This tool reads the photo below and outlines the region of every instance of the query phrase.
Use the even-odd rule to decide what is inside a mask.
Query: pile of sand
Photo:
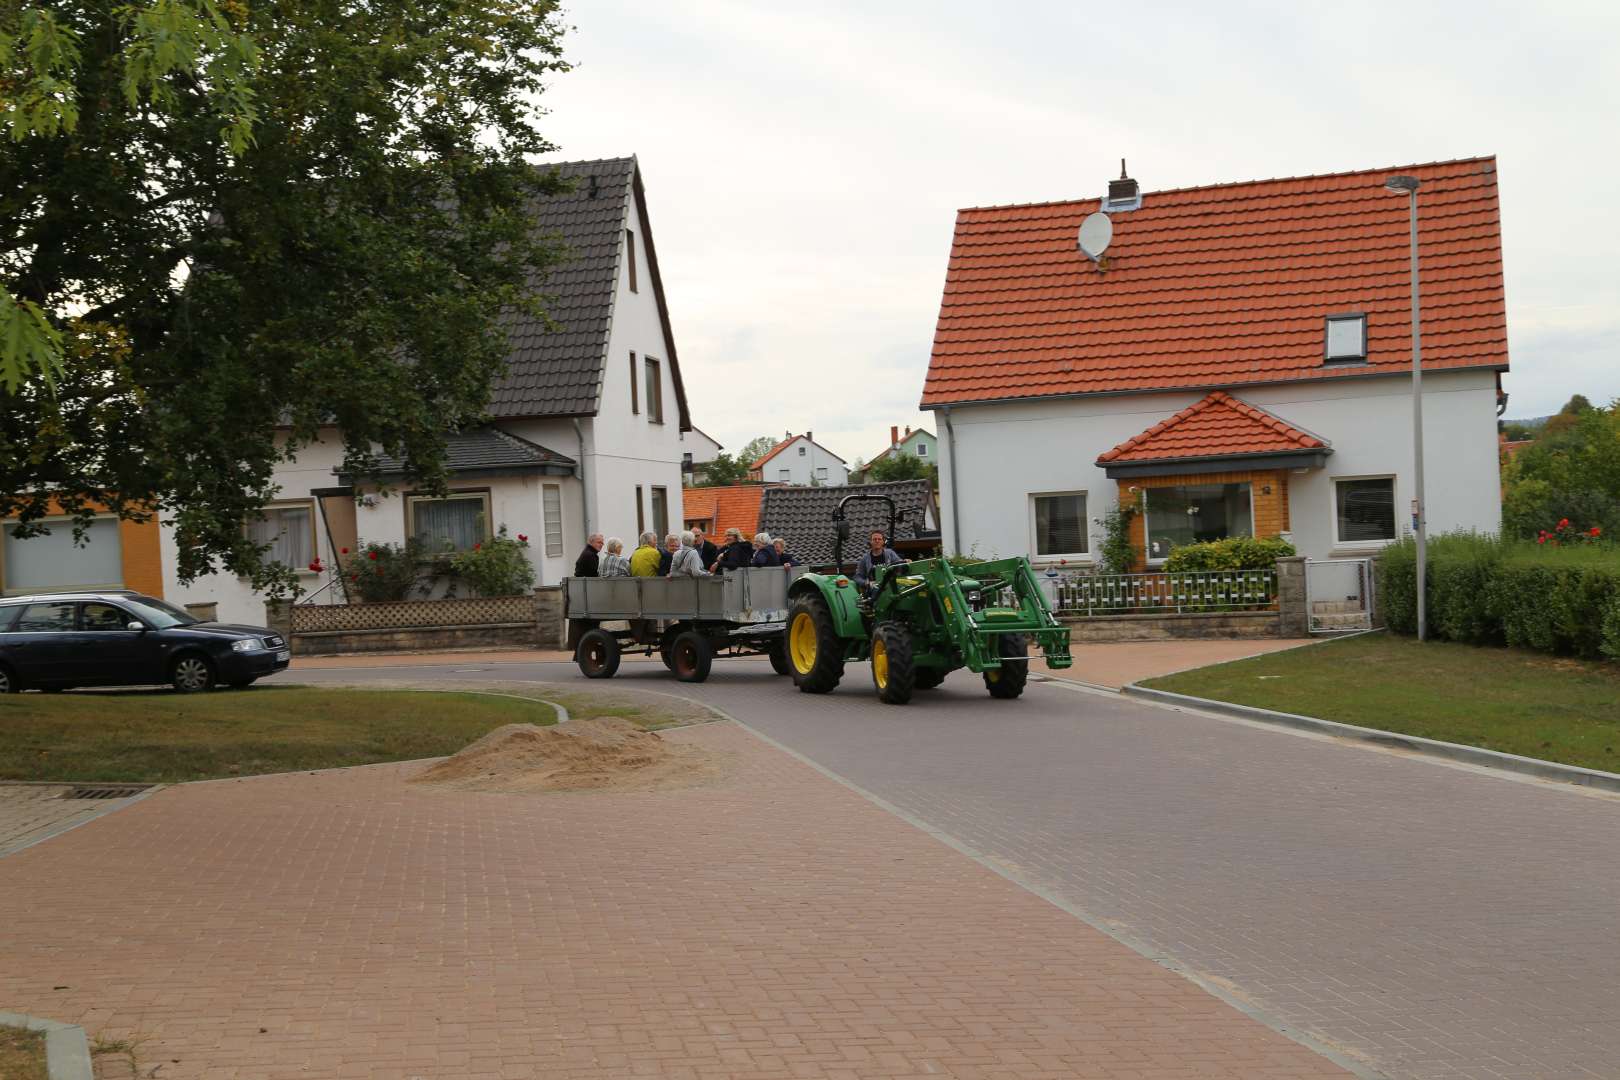
[[[459,752],[412,777],[412,782],[444,785],[461,790],[512,792],[571,791],[594,789],[633,790],[690,786],[717,778],[725,771],[723,757],[697,747],[673,743],[617,717],[576,720],[553,728],[516,723],[497,728]]]

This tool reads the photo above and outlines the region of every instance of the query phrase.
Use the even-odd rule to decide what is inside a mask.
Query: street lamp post
[[[1417,636],[1419,641],[1426,640],[1426,506],[1424,496],[1423,416],[1421,381],[1421,347],[1417,193],[1420,186],[1419,180],[1413,176],[1395,175],[1387,178],[1384,186],[1391,192],[1408,194],[1410,209],[1410,250],[1414,479],[1413,519],[1416,542],[1416,580]]]

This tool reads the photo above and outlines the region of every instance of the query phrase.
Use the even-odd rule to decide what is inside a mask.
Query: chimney
[[[1125,159],[1121,158],[1121,173],[1119,179],[1110,181],[1109,185],[1106,210],[1126,210],[1138,208],[1142,202],[1139,183],[1127,175]]]
[[[807,442],[813,442],[813,432],[808,430],[807,431],[804,437]]]
[[[892,425],[890,430],[891,434],[891,448],[898,445],[899,440],[898,427]]]

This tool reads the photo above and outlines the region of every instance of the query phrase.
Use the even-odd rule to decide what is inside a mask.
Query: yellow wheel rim
[[[886,649],[883,641],[880,637],[873,640],[871,661],[875,683],[879,690],[886,689],[889,672],[889,666]]]
[[[795,616],[789,632],[789,649],[795,669],[801,675],[808,675],[813,671],[816,663],[818,648],[816,631],[813,618],[808,612],[800,612]]]
[[[985,675],[987,681],[992,683],[999,682],[1001,677],[1001,671],[997,669],[986,670]]]

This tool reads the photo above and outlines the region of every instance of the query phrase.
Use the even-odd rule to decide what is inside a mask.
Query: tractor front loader
[[[992,698],[1018,698],[1027,682],[1030,642],[1037,644],[1050,667],[1061,668],[1071,665],[1067,629],[1054,618],[1026,558],[951,563],[939,557],[877,568],[865,595],[852,579],[837,571],[805,574],[791,585],[786,629],[788,664],[801,692],[828,693],[838,685],[846,662],[869,660],[879,699],[891,704],[908,703],[914,691],[936,688],[951,671],[964,667],[981,675]],[[848,536],[841,503],[836,519],[840,544]],[[855,494],[844,500],[873,497]]]

